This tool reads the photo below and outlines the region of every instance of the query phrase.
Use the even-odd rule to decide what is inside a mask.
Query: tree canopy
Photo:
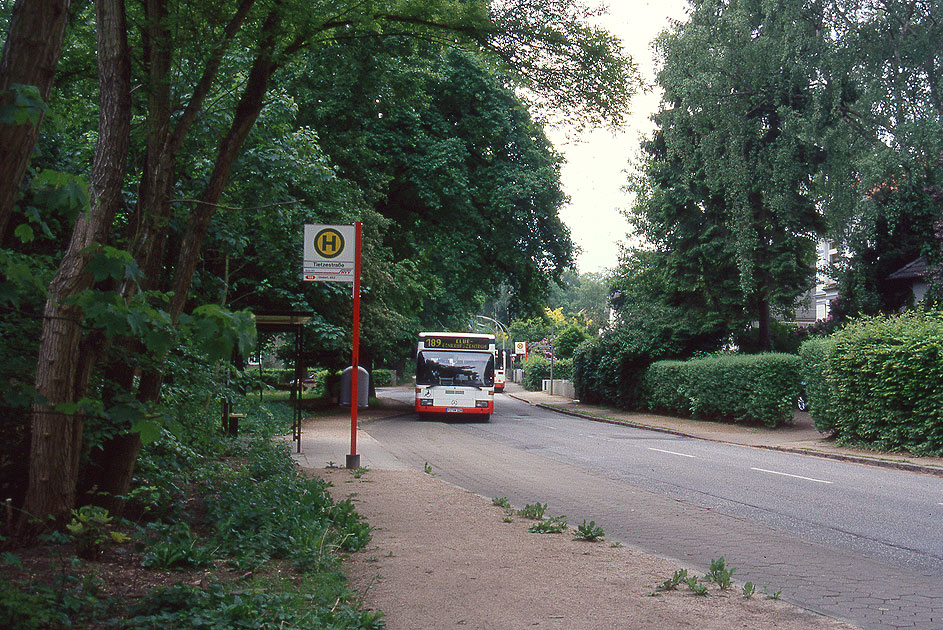
[[[151,0],[138,4],[101,0],[72,5],[61,48],[51,40],[50,65],[58,71],[49,93],[3,84],[3,132],[26,125],[40,133],[10,156],[25,177],[6,178],[18,195],[0,205],[4,308],[24,322],[41,321],[33,379],[4,379],[6,399],[15,410],[32,401],[32,449],[26,511],[63,518],[76,501],[77,483],[90,452],[100,490],[120,494],[130,476],[142,436],[174,421],[161,391],[186,356],[203,353],[212,361],[251,347],[251,317],[230,309],[278,307],[311,309],[317,314],[309,332],[321,349],[344,347],[345,290],[328,286],[297,287],[302,223],[364,221],[364,338],[376,353],[391,352],[424,321],[453,320],[474,311],[485,293],[504,281],[524,303],[536,305],[548,280],[558,275],[571,261],[571,245],[560,219],[559,161],[540,129],[544,114],[556,112],[588,124],[620,124],[637,82],[634,67],[612,36],[588,22],[593,12],[572,2],[444,2],[429,0],[348,2]],[[21,6],[57,8],[47,0],[20,0],[4,14],[10,29],[4,44],[5,61],[41,31]],[[38,277],[49,282],[42,305],[32,296]]]

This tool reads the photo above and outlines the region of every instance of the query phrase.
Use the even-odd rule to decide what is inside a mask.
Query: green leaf
[[[23,224],[18,225],[14,231],[14,235],[23,243],[29,243],[35,240],[35,235],[33,229],[27,224],[23,223]]]
[[[37,86],[14,83],[10,87],[9,91],[14,93],[13,104],[0,106],[0,124],[14,125],[29,124],[37,124],[46,109],[46,105],[41,97]]]
[[[0,555],[0,564],[7,566],[15,566],[19,568],[23,566],[20,558],[18,555],[8,552],[2,552]]]
[[[79,212],[89,211],[90,203],[90,198],[87,184],[81,176],[59,171],[44,169],[33,178],[32,182],[33,194],[38,205],[42,207],[57,211],[66,217],[70,222],[74,222]]]
[[[159,439],[161,434],[161,426],[159,423],[149,419],[136,422],[132,426],[130,431],[139,433],[142,444],[147,445]]]
[[[107,245],[99,248],[92,256],[87,268],[97,282],[109,279],[119,280],[130,279],[139,279],[140,271],[135,261],[129,252]]]
[[[131,403],[126,403],[114,406],[108,409],[108,416],[114,420],[125,421],[132,425],[140,420],[144,414],[142,409],[138,405]]]

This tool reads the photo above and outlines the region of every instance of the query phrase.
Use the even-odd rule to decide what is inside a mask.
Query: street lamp
[[[481,318],[491,322],[495,324],[499,327],[499,332],[503,332],[502,345],[502,349],[505,349],[505,343],[506,339],[509,335],[508,329],[502,323],[495,319],[486,316],[480,315],[476,315],[477,318]]]
[[[481,315],[476,315],[476,317],[489,321],[497,325],[502,333],[502,361],[503,367],[506,371],[507,366],[506,363],[507,359],[506,350],[506,341],[509,336],[509,331],[502,323],[495,319]]]

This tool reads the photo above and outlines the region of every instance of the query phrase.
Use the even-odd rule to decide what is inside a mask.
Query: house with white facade
[[[838,296],[838,282],[829,275],[829,270],[841,261],[841,252],[832,241],[825,239],[820,239],[817,244],[816,286],[814,290],[815,320],[825,319],[829,314],[831,301]]]
[[[929,288],[926,258],[920,257],[890,275],[889,278],[891,279],[909,282],[915,304],[924,299]]]

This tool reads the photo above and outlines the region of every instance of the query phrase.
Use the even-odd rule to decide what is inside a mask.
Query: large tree
[[[622,301],[655,300],[683,310],[696,321],[703,334],[720,338],[742,329],[749,322],[750,314],[745,306],[735,248],[735,240],[724,195],[707,185],[702,160],[696,170],[690,172],[679,156],[669,154],[665,132],[659,129],[642,146],[644,154],[641,173],[631,182],[636,201],[630,219],[638,234],[644,235],[647,249],[624,252],[614,288],[622,294]],[[654,117],[657,124],[670,123],[675,139],[683,136],[681,127],[688,121],[669,112],[663,112]],[[699,145],[694,130],[690,129],[688,151],[699,152]]]
[[[537,304],[549,280],[570,263],[570,237],[556,214],[563,200],[559,182],[558,156],[508,85],[509,78],[489,72],[473,54],[400,37],[394,42],[360,42],[354,47],[319,52],[316,65],[345,68],[344,72],[316,75],[309,73],[292,82],[303,125],[320,130],[320,144],[338,166],[337,177],[356,183],[385,220],[380,231],[393,260],[412,262],[412,275],[423,288],[414,326],[455,326],[477,310],[480,300],[502,283],[522,307]]]
[[[581,321],[588,331],[596,333],[609,323],[609,307],[608,303],[609,285],[609,274],[601,272],[578,273],[574,270],[569,270],[563,274],[559,284],[551,288],[552,292],[548,300],[548,307],[552,309],[562,308],[564,313]]]
[[[807,288],[814,273],[815,235],[821,222],[811,188],[824,155],[817,141],[838,118],[835,102],[841,86],[834,83],[823,60],[828,44],[819,4],[793,0],[775,3],[758,0],[700,0],[693,2],[690,20],[663,33],[656,45],[663,62],[657,81],[665,90],[656,139],[648,147],[649,194],[642,195],[635,211],[641,217],[638,222],[668,254],[681,274],[667,273],[676,301],[688,293],[706,310],[731,311],[738,301],[745,316],[758,322],[761,344],[769,346],[771,312],[790,308],[799,294]],[[727,280],[731,266],[737,269],[739,282],[733,294]]]
[[[87,391],[101,341],[98,335],[84,335],[81,326],[81,307],[69,299],[92,285],[92,274],[85,271],[92,257],[106,240],[120,203],[131,116],[130,103],[130,73],[124,8],[122,0],[101,0],[97,3],[98,43],[98,72],[101,94],[98,139],[90,177],[90,209],[78,217],[71,240],[49,289],[44,314],[44,321],[36,370],[36,392],[40,400],[35,404],[30,456],[31,470],[25,510],[27,514],[46,515],[45,507],[73,504],[81,450],[83,423],[79,414],[63,412],[47,402],[58,400],[79,401]],[[75,357],[74,361],[63,361],[63,355]]]

